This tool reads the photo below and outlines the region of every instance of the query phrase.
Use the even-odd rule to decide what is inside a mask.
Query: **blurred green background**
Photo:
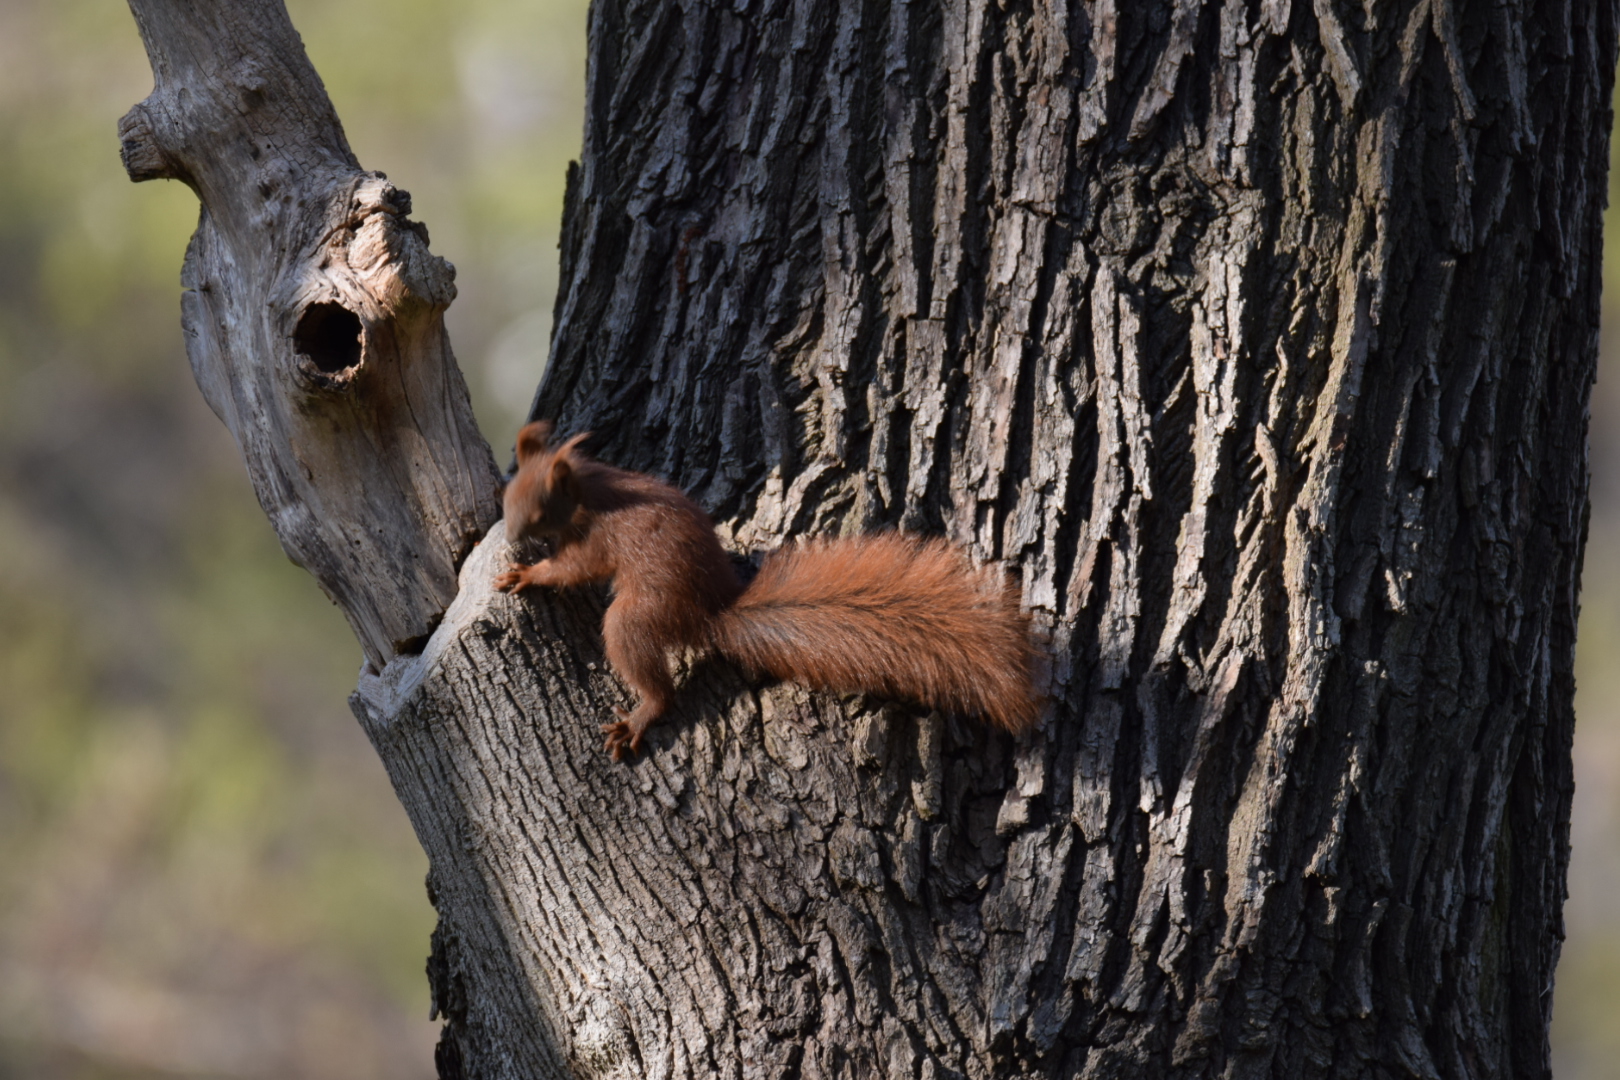
[[[178,266],[198,208],[180,184],[129,184],[118,162],[115,122],[152,84],[128,9],[116,0],[0,0],[0,868],[0,1080],[429,1079],[433,1043],[423,965],[433,918],[422,887],[426,864],[375,758],[345,706],[360,656],[341,616],[283,555],[252,497],[236,449],[191,382],[178,331]],[[499,446],[521,421],[546,353],[564,169],[581,141],[585,0],[288,0],[360,159],[409,190],[438,252],[458,265],[460,296],[447,318],[484,429]],[[1620,338],[1605,337],[1605,370],[1594,405],[1594,507],[1581,632],[1575,857],[1555,1018],[1555,1073],[1559,1080],[1620,1080],[1620,385]],[[1609,231],[1609,281],[1619,280],[1616,235]]]
[[[424,965],[433,918],[424,890],[425,861],[377,760],[345,705],[361,658],[346,624],[305,573],[288,563],[253,498],[237,449],[193,386],[178,330],[179,265],[198,212],[195,197],[179,183],[129,184],[119,164],[116,119],[151,90],[151,74],[131,16],[121,0],[0,0],[0,1078],[36,1080],[233,1077],[407,1080],[434,1076]],[[293,0],[289,5],[361,161],[407,187],[439,253],[457,263],[460,294],[447,319],[482,425],[497,444],[510,439],[533,394],[548,339],[564,169],[582,139],[584,0]]]

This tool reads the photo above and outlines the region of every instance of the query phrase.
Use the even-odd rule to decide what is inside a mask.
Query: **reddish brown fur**
[[[783,548],[767,557],[756,579],[733,606],[722,612],[713,638],[717,649],[748,667],[815,687],[842,692],[864,691],[913,700],[951,711],[977,714],[1015,733],[1033,724],[1037,711],[1032,693],[1029,630],[1014,585],[994,571],[974,567],[964,553],[942,540],[883,533],[854,539],[812,541]]]
[[[667,652],[678,647],[712,647],[753,670],[833,691],[878,693],[953,711],[979,714],[1010,731],[1024,730],[1037,718],[1028,627],[1014,585],[990,569],[977,567],[947,542],[891,534],[790,545],[768,556],[756,580],[744,591],[705,513],[681,492],[653,478],[597,463],[576,450],[582,435],[551,449],[549,423],[526,425],[518,439],[519,470],[505,492],[508,541],[541,536],[553,541],[554,556],[528,566],[515,563],[494,582],[508,592],[533,586],[568,587],[612,578],[615,595],[603,620],[607,659],[641,699],[636,708],[603,728],[615,760],[638,748],[645,730],[663,714],[674,692]]]

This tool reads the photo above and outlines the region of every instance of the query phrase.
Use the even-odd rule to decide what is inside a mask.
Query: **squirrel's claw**
[[[526,585],[526,577],[525,573],[528,568],[521,563],[510,563],[507,571],[497,575],[493,580],[494,587],[499,591],[508,592],[516,592]]]
[[[627,747],[632,754],[639,755],[639,748],[643,732],[635,729],[629,722],[629,714],[625,709],[615,706],[612,711],[620,718],[617,722],[601,725],[600,730],[605,734],[604,749],[612,755],[614,761],[622,761]]]

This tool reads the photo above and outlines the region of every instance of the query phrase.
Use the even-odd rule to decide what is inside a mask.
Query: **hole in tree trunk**
[[[337,374],[358,364],[361,358],[361,323],[356,315],[336,303],[325,302],[312,305],[303,312],[294,333],[294,344],[296,352],[308,358],[320,373]]]

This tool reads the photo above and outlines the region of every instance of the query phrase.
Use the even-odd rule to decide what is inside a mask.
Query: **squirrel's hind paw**
[[[604,749],[611,754],[615,762],[623,760],[626,748],[633,754],[639,755],[639,748],[645,728],[637,728],[630,720],[630,713],[625,709],[615,706],[612,711],[620,718],[617,722],[601,725],[600,730],[605,734]]]
[[[633,732],[626,722],[601,725],[601,729],[606,735],[603,749],[610,753],[615,762],[623,760],[627,748],[634,755],[639,755],[640,733]]]

